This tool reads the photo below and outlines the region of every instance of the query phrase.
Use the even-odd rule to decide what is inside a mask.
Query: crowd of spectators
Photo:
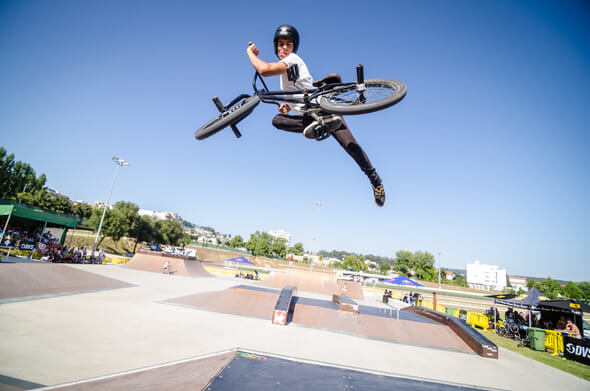
[[[546,318],[548,319],[540,319],[535,312],[531,312],[532,316],[529,323],[529,314],[528,312],[523,316],[522,312],[515,311],[513,308],[509,307],[505,313],[505,322],[509,324],[514,324],[518,326],[529,326],[529,324],[533,327],[539,327],[548,330],[555,330],[565,332],[573,335],[577,338],[581,338],[582,336],[581,332],[572,319],[563,315],[556,319]],[[485,312],[490,319],[490,324],[493,324],[494,312],[494,308],[492,307]],[[502,320],[496,307],[495,312],[497,320]]]
[[[11,249],[38,251],[42,256],[41,260],[57,263],[103,263],[105,255],[102,249],[93,257],[84,246],[77,248],[72,248],[62,245],[59,238],[54,238],[49,230],[42,233],[42,227],[37,226],[32,228],[19,225],[9,225],[4,233],[0,247]],[[0,237],[2,234],[2,227],[0,227]]]
[[[0,236],[2,236],[2,241],[1,246],[7,248],[13,248],[23,250],[35,250],[38,244],[42,244],[49,247],[59,245],[59,238],[55,238],[47,231],[42,233],[42,228],[38,227],[30,228],[18,225],[8,226],[3,236],[1,228],[0,229]]]
[[[46,252],[42,252],[43,255],[42,260],[49,261],[55,263],[95,263],[102,264],[104,260],[105,256],[104,250],[100,249],[93,257],[84,246],[77,248],[70,248],[66,246],[56,246],[48,249]]]
[[[414,292],[410,291],[409,293],[405,294],[401,301],[402,301],[411,305],[421,306],[422,305],[423,297],[419,292]]]

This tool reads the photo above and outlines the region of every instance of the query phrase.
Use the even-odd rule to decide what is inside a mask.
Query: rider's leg
[[[331,133],[338,142],[355,161],[361,170],[363,171],[370,181],[374,192],[375,203],[379,206],[383,206],[385,199],[385,194],[381,179],[364,151],[355,139],[352,134],[345,121],[343,121],[340,128]]]
[[[273,126],[279,129],[287,131],[292,132],[302,133],[304,128],[312,122],[312,118],[305,116],[297,116],[282,114],[277,114],[272,121]]]

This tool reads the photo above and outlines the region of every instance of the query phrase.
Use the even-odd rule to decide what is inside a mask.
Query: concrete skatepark
[[[190,388],[232,389],[232,373],[214,379],[224,365],[233,369],[246,364],[246,373],[259,374],[251,379],[257,389],[278,389],[289,385],[287,375],[279,376],[272,388],[265,388],[263,369],[252,368],[255,360],[245,360],[243,354],[264,355],[267,368],[300,368],[309,388],[331,379],[333,388],[342,388],[346,377],[360,382],[369,375],[367,389],[392,389],[394,384],[403,389],[497,389],[531,390],[552,389],[587,390],[589,382],[502,349],[497,360],[480,357],[455,340],[456,346],[444,346],[440,341],[453,338],[449,332],[430,322],[405,315],[395,320],[395,310],[380,303],[380,297],[365,295],[356,301],[367,308],[376,308],[375,313],[363,315],[343,314],[326,306],[330,300],[327,293],[298,290],[299,310],[295,309],[292,322],[285,326],[272,325],[268,311],[280,291],[272,286],[273,281],[284,280],[287,274],[275,274],[264,283],[227,277],[174,273],[170,274],[117,265],[78,265],[16,264],[2,262],[0,269],[0,296],[0,390],[30,389],[55,386],[62,389],[134,389]],[[78,282],[61,285],[56,273]],[[384,323],[372,330],[375,318]],[[200,264],[190,264],[189,269],[199,270]],[[36,289],[33,294],[28,294],[27,287]],[[332,287],[333,280],[321,283]],[[141,377],[145,383],[132,383]],[[290,369],[283,373],[299,373]]]

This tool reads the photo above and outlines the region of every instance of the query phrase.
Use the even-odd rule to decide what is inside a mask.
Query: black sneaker
[[[385,194],[384,187],[381,183],[377,186],[371,186],[373,187],[374,195],[374,199],[377,206],[381,207],[384,205],[385,201]]]
[[[314,139],[318,140],[322,140],[328,137],[331,133],[333,131],[339,128],[342,124],[342,118],[337,115],[331,114],[323,116],[318,120],[316,120],[311,123],[304,129],[303,134],[306,138]]]

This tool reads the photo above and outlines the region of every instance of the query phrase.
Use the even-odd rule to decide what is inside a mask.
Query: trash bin
[[[545,351],[545,330],[543,329],[532,327],[528,329],[530,345],[531,349],[541,351]]]
[[[451,316],[455,316],[454,315],[455,308],[450,307],[446,307],[446,311],[445,311],[447,315]]]

